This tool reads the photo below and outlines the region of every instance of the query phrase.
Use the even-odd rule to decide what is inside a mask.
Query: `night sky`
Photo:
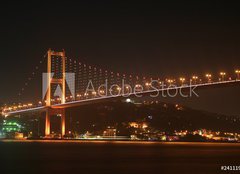
[[[57,50],[65,49],[67,56],[91,64],[118,72],[144,75],[148,76],[169,77],[190,76],[194,74],[203,75],[207,72],[217,75],[222,70],[234,74],[234,70],[240,67],[240,21],[239,4],[218,2],[212,3],[201,2],[197,3],[161,3],[157,4],[149,3],[125,3],[121,1],[113,3],[108,1],[95,2],[91,1],[87,3],[72,2],[40,3],[16,3],[2,4],[0,12],[1,23],[0,32],[1,55],[0,72],[1,81],[0,90],[0,103],[13,102],[28,76],[49,48]],[[240,115],[239,99],[240,95],[240,87],[228,88],[201,91],[201,97],[187,100],[171,99],[170,102],[178,102],[194,108],[220,113]],[[30,100],[36,91],[30,88],[26,93],[26,100]]]

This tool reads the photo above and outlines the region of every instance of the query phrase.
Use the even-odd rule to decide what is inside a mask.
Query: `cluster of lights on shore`
[[[5,107],[3,108],[3,112],[5,112],[17,110],[32,108],[37,106],[31,103],[27,103],[29,104],[20,104],[9,107]],[[95,92],[90,93],[92,94],[85,93],[81,95],[82,94],[77,94],[75,99],[74,98],[74,97],[70,95],[71,96],[66,97],[66,100],[70,100],[70,101],[74,99],[75,100],[79,100],[83,97],[88,98],[90,94],[92,96],[97,96],[97,93]],[[193,85],[200,84],[204,83],[203,82],[203,80],[196,75],[193,75],[189,80]],[[226,80],[226,77],[227,73],[222,71],[219,73],[220,77],[219,76],[218,81],[221,81],[234,80],[230,77]],[[206,83],[211,83],[213,82],[213,78],[212,74],[208,73],[205,74]],[[169,84],[170,85],[176,84],[178,80],[174,79],[165,79],[165,82]],[[180,85],[182,85],[187,82],[187,79],[184,77],[180,77],[179,79]],[[236,69],[235,71],[236,77],[237,75],[236,80],[240,80],[240,70],[238,69]],[[60,102],[61,100],[61,98],[54,98],[56,99],[51,99],[52,102]],[[150,82],[146,82],[145,85],[145,86],[147,90],[149,86],[150,88],[151,83]],[[43,103],[47,101],[39,101],[37,105],[38,106],[43,106]],[[99,90],[100,94],[104,94],[106,92],[103,90]],[[121,91],[121,87],[117,87],[116,90],[117,91]],[[136,84],[135,87],[141,87],[141,85],[140,84]],[[159,81],[159,84],[164,83],[161,81]],[[126,89],[128,89],[128,86],[126,86]],[[204,81],[205,83],[205,80]]]

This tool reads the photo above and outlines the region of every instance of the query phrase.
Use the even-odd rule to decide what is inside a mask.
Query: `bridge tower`
[[[50,116],[53,114],[60,114],[61,116],[61,133],[63,137],[65,134],[65,109],[57,110],[54,111],[51,107],[51,94],[52,84],[59,84],[62,86],[61,97],[61,103],[64,104],[66,100],[65,96],[66,94],[66,72],[65,74],[66,68],[66,60],[65,53],[64,49],[62,52],[57,52],[50,49],[49,49],[47,53],[48,54],[47,61],[47,87],[46,102],[46,106],[48,106],[47,110],[46,111],[45,131],[45,135],[47,138],[50,134]],[[62,61],[62,78],[53,78],[52,69],[52,60],[54,57],[55,56],[61,57]]]

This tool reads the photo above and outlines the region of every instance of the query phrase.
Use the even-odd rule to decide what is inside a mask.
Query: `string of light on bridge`
[[[46,60],[46,54],[45,54],[35,67],[31,73],[30,73],[28,77],[23,84],[24,84],[20,89],[18,93],[17,94],[19,102],[21,98],[21,97],[27,89],[27,88],[29,85],[31,81],[33,81],[37,74],[41,72],[41,65],[42,65],[46,62],[45,58]]]
[[[240,79],[240,70],[236,69],[234,72],[236,77],[232,78],[227,73],[223,71],[216,75],[209,73],[204,74],[203,76],[199,76],[195,74],[190,77],[168,78],[147,78],[144,76],[134,76],[130,74],[116,72],[83,63],[78,60],[74,60],[70,58],[66,58],[66,72],[70,72],[75,74],[75,79],[67,79],[75,81],[76,91],[75,97],[73,96],[67,87],[66,94],[66,102],[70,102],[76,100],[83,100],[93,98],[99,98],[107,92],[103,90],[99,90],[100,94],[96,93],[97,88],[107,80],[109,86],[114,85],[116,86],[112,89],[114,94],[118,94],[122,90],[126,92],[129,90],[128,85],[122,89],[122,80],[127,84],[135,88],[143,88],[143,91],[148,91],[151,87],[151,81],[154,80],[157,82],[156,87],[160,88],[162,84],[181,86],[190,83],[194,85],[199,84],[209,84],[215,82],[222,82]],[[46,101],[39,100],[34,102],[30,102],[26,104],[15,104],[10,106],[6,106],[3,110],[3,112],[32,108],[38,106],[44,106]],[[61,78],[62,74],[61,75],[62,69],[61,71],[62,64],[61,60],[55,57],[52,61],[52,68],[55,78]],[[33,78],[41,69],[37,65],[31,75],[25,83],[19,94],[22,95],[25,89]],[[86,92],[86,89],[89,83],[90,79],[96,91]],[[52,97],[52,104],[57,104],[61,103],[61,97]],[[44,64],[46,57],[47,56],[43,56],[43,60],[40,61],[39,64]],[[52,93],[57,89],[57,85],[52,89]]]

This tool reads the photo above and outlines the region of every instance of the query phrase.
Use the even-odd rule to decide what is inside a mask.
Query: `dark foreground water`
[[[230,171],[221,171],[221,165],[232,165],[240,166],[240,144],[226,144],[204,143],[159,143],[137,142],[114,142],[94,141],[92,142],[86,141],[9,141],[0,142],[0,174],[11,173],[30,173],[32,174],[39,173],[43,174],[48,173],[57,174],[66,173],[70,174],[75,173],[81,173],[85,174],[94,173],[114,174],[121,173],[136,173],[140,174],[161,173],[205,173],[230,173]],[[235,171],[231,173],[239,173],[240,171]]]

